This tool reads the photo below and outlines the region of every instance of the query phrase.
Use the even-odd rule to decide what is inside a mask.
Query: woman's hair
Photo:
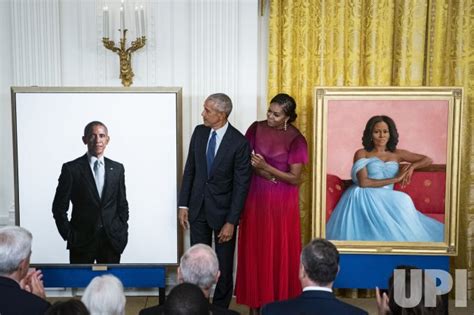
[[[389,308],[392,314],[393,315],[439,315],[444,314],[444,309],[442,301],[439,295],[436,295],[435,283],[429,278],[425,279],[427,275],[424,270],[411,266],[400,265],[394,269],[404,270],[405,275],[403,284],[399,283],[397,284],[393,273],[389,280],[388,287]],[[395,291],[398,290],[398,294],[407,298],[417,294],[421,295],[421,298],[418,304],[412,307],[404,307],[398,304],[395,300]],[[436,306],[432,307],[425,306],[426,300],[425,293],[436,297]],[[416,281],[419,283],[410,283],[417,278],[414,274],[416,272],[421,272],[421,281]],[[402,287],[396,287],[400,285]]]
[[[385,122],[388,126],[390,135],[389,139],[387,143],[387,149],[392,152],[394,152],[398,143],[398,139],[399,137],[397,129],[394,121],[390,117],[383,115],[377,115],[379,116],[374,116],[369,119],[366,125],[365,129],[363,133],[362,142],[364,149],[369,152],[373,150],[374,146],[372,139],[372,134],[375,124],[381,122]]]
[[[48,310],[44,315],[88,315],[90,314],[84,303],[77,299],[70,299],[66,301],[59,301],[54,303]]]
[[[126,300],[123,286],[120,280],[114,276],[109,274],[95,277],[86,288],[82,297],[82,301],[86,306],[91,314],[92,315],[108,314],[109,315],[125,315],[125,308]]]
[[[284,112],[289,118],[288,123],[290,123],[296,120],[297,116],[296,111],[296,103],[294,99],[289,95],[284,93],[280,93],[273,97],[270,103],[276,103],[282,106],[282,108]]]

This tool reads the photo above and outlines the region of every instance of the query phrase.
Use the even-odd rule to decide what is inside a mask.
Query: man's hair
[[[22,260],[27,259],[31,253],[32,239],[32,234],[27,230],[18,226],[7,226],[0,229],[0,274],[5,275],[11,274],[17,270]]]
[[[125,315],[125,310],[126,298],[125,298],[123,285],[119,279],[112,275],[107,274],[105,275],[95,277],[89,284],[85,290],[81,300],[86,306],[91,314],[92,315],[108,314],[109,315]]]
[[[339,254],[337,249],[334,244],[324,239],[315,239],[303,248],[301,256],[301,262],[307,275],[312,281],[324,286],[334,281],[338,272],[339,260]]]
[[[216,254],[212,248],[204,244],[196,244],[188,249],[181,258],[180,263],[180,271],[184,282],[191,283],[196,285],[203,289],[210,289],[215,282],[219,269],[218,260]]]
[[[87,124],[84,129],[84,137],[87,137],[91,133],[94,126],[100,126],[104,127],[105,130],[108,135],[108,129],[105,124],[99,121],[92,121]]]
[[[90,314],[88,310],[82,301],[77,299],[72,298],[66,301],[58,301],[53,304],[47,311],[44,315],[88,315]]]
[[[219,112],[224,112],[228,118],[232,110],[232,102],[230,98],[230,97],[223,93],[215,93],[207,97],[207,100],[214,101],[216,107]]]
[[[166,300],[164,307],[164,313],[167,315],[209,315],[209,303],[201,289],[197,286],[193,284],[189,283],[182,283],[173,288],[170,292]]]

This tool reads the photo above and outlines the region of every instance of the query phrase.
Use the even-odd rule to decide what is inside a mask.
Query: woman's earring
[[[284,127],[284,131],[288,130],[287,129],[287,120],[285,120]]]

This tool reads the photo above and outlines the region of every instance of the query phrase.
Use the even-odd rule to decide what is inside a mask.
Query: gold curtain
[[[453,268],[468,268],[469,298],[473,297],[474,281],[473,269],[474,251],[474,186],[472,182],[474,170],[473,138],[471,134],[474,118],[474,24],[474,0],[394,0],[270,0],[268,64],[268,99],[280,92],[285,92],[295,97],[298,105],[297,125],[306,137],[312,151],[313,87],[318,86],[464,86],[464,94],[462,161],[460,195],[459,255],[451,260]],[[302,239],[306,244],[311,237],[311,170],[307,168],[306,179],[302,185],[300,198],[302,225]]]

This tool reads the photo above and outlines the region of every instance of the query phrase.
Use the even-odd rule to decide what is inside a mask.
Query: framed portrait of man
[[[12,97],[16,224],[27,228],[34,236],[31,263],[37,265],[87,265],[91,264],[122,265],[174,265],[178,261],[177,190],[182,166],[181,97],[181,88],[55,87],[12,87]]]
[[[315,152],[313,182],[313,236],[324,237],[334,242],[342,252],[359,253],[455,255],[457,250],[456,242],[457,238],[460,168],[462,88],[453,87],[413,88],[406,87],[356,88],[343,87],[335,88],[315,88],[314,133],[314,148]]]

